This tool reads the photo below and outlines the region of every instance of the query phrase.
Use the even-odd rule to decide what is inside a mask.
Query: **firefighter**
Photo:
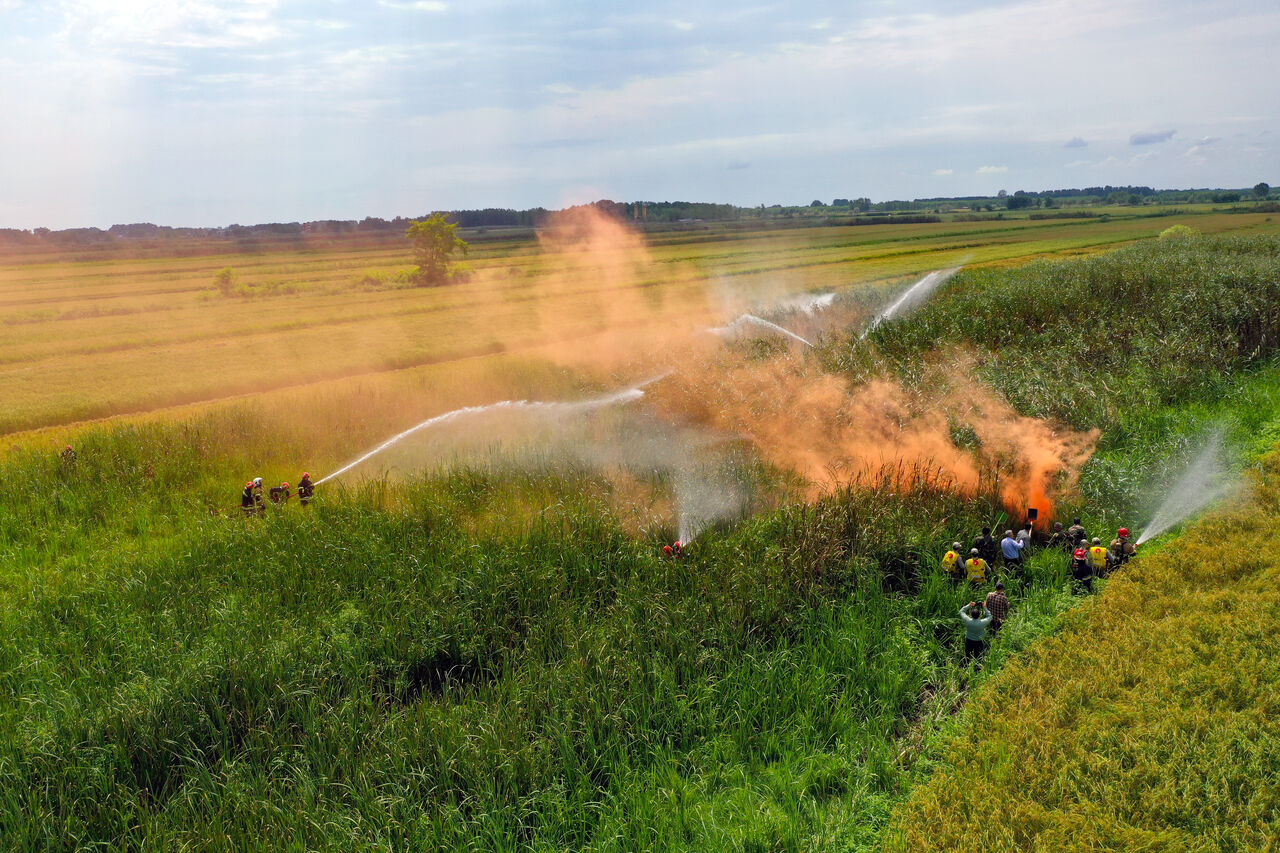
[[[261,494],[260,489],[255,491],[255,481],[251,480],[245,484],[242,494],[241,509],[247,517],[256,514],[260,511],[262,504]]]
[[[985,583],[989,567],[987,562],[981,555],[978,548],[972,548],[970,552],[970,557],[965,563],[965,568],[968,580],[970,584],[975,586]]]
[[[1090,567],[1094,575],[1098,577],[1104,577],[1109,573],[1110,565],[1110,556],[1108,550],[1101,545],[1100,539],[1095,537],[1092,542],[1089,552],[1089,557]]]
[[[1089,552],[1083,541],[1078,541],[1071,555],[1071,570],[1077,591],[1083,590],[1092,593],[1092,586],[1093,576],[1090,564]]]
[[[943,570],[954,580],[958,581],[963,577],[964,569],[964,564],[959,553],[962,547],[960,542],[953,542],[950,550],[945,553],[941,563]]]
[[[291,495],[290,484],[286,482],[282,482],[279,486],[273,486],[268,493],[273,504],[287,503]]]
[[[1074,545],[1074,541],[1069,538],[1064,530],[1061,522],[1053,522],[1052,531],[1047,544],[1047,548],[1060,550],[1068,554],[1073,550]]]
[[[992,564],[996,560],[999,553],[999,546],[996,539],[991,534],[991,528],[985,525],[981,531],[980,535],[974,539],[972,547],[978,550],[981,557],[988,565]]]
[[[314,485],[311,480],[309,472],[303,472],[298,487],[297,492],[301,505],[305,506],[309,504],[314,494]]]
[[[1113,567],[1118,568],[1128,562],[1136,553],[1136,545],[1129,541],[1130,531],[1126,528],[1120,528],[1117,532],[1117,537],[1110,545],[1111,560]]]
[[[1080,517],[1074,518],[1073,523],[1066,531],[1068,540],[1071,544],[1073,549],[1078,546],[1079,541],[1088,538],[1086,530],[1082,524]]]
[[[68,443],[60,455],[63,464],[69,466],[75,463],[77,459],[77,454],[73,447]]]

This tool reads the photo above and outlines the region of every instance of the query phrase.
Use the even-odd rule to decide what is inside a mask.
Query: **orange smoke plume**
[[[728,319],[713,310],[713,286],[704,273],[676,262],[657,262],[641,234],[596,206],[583,206],[558,213],[540,235],[542,271],[534,292],[522,295],[551,339],[572,315],[577,335],[541,347],[536,351],[594,377],[605,386],[669,370],[671,378],[648,389],[648,399],[667,420],[746,438],[770,464],[799,473],[810,485],[811,496],[899,463],[926,465],[950,478],[958,492],[996,494],[1016,518],[1028,507],[1038,508],[1042,522],[1052,517],[1052,495],[1069,485],[1075,471],[1091,453],[1098,434],[1071,432],[1016,413],[1002,398],[974,378],[971,360],[926,368],[926,377],[911,390],[883,377],[852,387],[844,378],[824,371],[796,343],[783,341],[749,353],[744,346],[727,346],[705,330]],[[976,438],[977,448],[956,446],[954,430],[967,427]]]
[[[995,491],[1016,518],[1028,507],[1037,507],[1043,520],[1052,516],[1054,487],[1065,487],[1080,464],[1090,455],[1098,434],[1055,429],[1045,422],[1017,415],[1008,404],[973,380],[965,379],[963,395],[952,393],[931,397],[882,378],[853,386],[793,353],[764,361],[746,362],[730,350],[702,361],[699,370],[683,371],[650,394],[670,417],[686,419],[749,439],[763,458],[776,466],[800,473],[809,483],[811,497],[858,478],[873,477],[888,464],[920,465],[944,474],[961,494]],[[955,426],[970,426],[982,447],[975,451],[957,446],[951,435]],[[925,387],[945,387],[940,376]]]

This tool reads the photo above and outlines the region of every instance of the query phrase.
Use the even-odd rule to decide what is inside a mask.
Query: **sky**
[[[1280,4],[1273,0],[872,0],[864,2],[678,2],[610,3],[557,0],[0,0],[0,227],[81,227],[136,222],[196,226],[419,215],[436,209],[558,207],[597,199],[801,204],[838,197],[880,200],[1120,184],[1173,188],[1280,185]]]

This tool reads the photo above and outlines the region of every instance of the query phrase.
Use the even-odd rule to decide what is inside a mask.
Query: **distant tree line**
[[[953,212],[971,212],[1106,205],[1236,203],[1251,198],[1264,203],[1270,196],[1271,187],[1262,181],[1250,189],[1207,189],[1157,190],[1147,186],[1096,186],[1033,191],[1000,192],[995,196],[958,196],[872,202],[868,197],[834,198],[829,205],[818,199],[804,205],[760,205],[752,207],[704,202],[674,201],[617,202],[603,199],[589,205],[621,220],[642,224],[657,224],[823,218],[835,224],[887,216],[889,222],[924,221],[907,217]],[[116,224],[109,228],[29,229],[0,228],[0,247],[93,247],[124,243],[159,244],[175,241],[229,241],[242,248],[307,240],[308,236],[368,235],[372,238],[400,238],[413,223],[437,215],[463,229],[474,231],[492,228],[540,228],[554,212],[540,206],[528,209],[488,208],[430,212],[417,217],[369,218],[358,220],[325,220],[200,228],[163,226],[150,223]]]

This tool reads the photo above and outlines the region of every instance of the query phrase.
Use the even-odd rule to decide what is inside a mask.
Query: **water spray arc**
[[[393,436],[334,472],[315,482],[317,486],[341,475],[414,434],[448,422],[486,413],[506,410],[548,414],[561,416],[586,413],[608,406],[631,402],[644,397],[643,387],[663,377],[659,376],[634,386],[609,394],[574,402],[550,402],[519,400],[507,400],[481,406],[464,407],[432,417]]]
[[[885,309],[874,318],[860,336],[860,340],[865,339],[869,333],[885,322],[905,314],[920,305],[938,288],[958,272],[960,268],[956,267],[932,272],[926,275],[910,287]]]
[[[779,325],[752,314],[745,313],[724,326],[710,328],[708,331],[719,336],[727,336],[735,333],[747,325],[752,325],[775,332],[794,340],[812,349],[814,344],[804,338],[786,329]]]
[[[828,308],[833,304],[836,294],[832,292],[816,294],[804,294],[787,298],[776,304],[773,308],[778,311],[796,311],[810,316],[821,310]]]
[[[1216,500],[1228,491],[1230,485],[1223,482],[1221,458],[1222,454],[1223,434],[1219,429],[1211,435],[1206,445],[1190,466],[1169,491],[1167,497],[1135,544],[1141,544],[1153,538]]]

